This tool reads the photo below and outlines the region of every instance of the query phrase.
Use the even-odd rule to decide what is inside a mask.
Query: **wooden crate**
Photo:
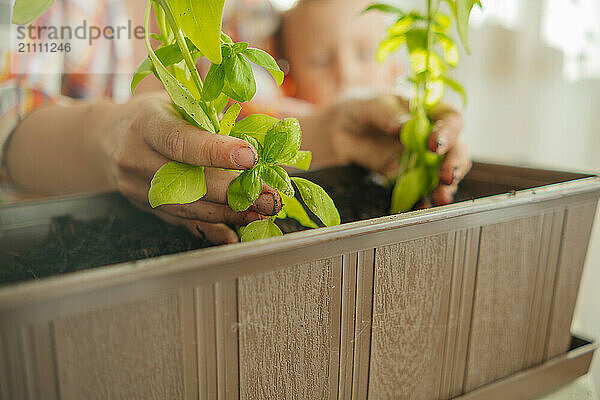
[[[213,248],[75,273],[0,288],[0,399],[284,399],[449,399],[564,355],[569,350],[571,321],[600,189],[600,178],[478,163],[464,185],[487,188],[492,195],[499,186],[524,190],[431,209],[297,233],[258,242]],[[45,203],[32,214],[24,205],[1,211],[3,249],[22,243],[22,228],[58,208],[91,216],[123,205],[112,195]]]

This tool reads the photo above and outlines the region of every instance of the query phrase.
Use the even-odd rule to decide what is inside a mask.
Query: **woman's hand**
[[[313,152],[313,165],[318,166],[357,164],[388,176],[398,168],[398,158],[402,148],[399,137],[402,126],[409,118],[407,102],[398,96],[386,94],[360,98],[345,99],[321,110],[317,113],[300,119],[303,131],[303,147]],[[457,189],[458,184],[470,169],[472,164],[466,146],[459,138],[462,127],[462,117],[457,111],[445,105],[439,105],[432,112],[432,118],[435,124],[428,141],[429,150],[441,155],[446,155],[439,172],[440,184],[430,195],[435,205],[443,205],[451,202]]]
[[[106,101],[81,101],[65,106],[45,106],[30,113],[14,132],[7,151],[8,172],[14,185],[22,191],[45,195],[93,192],[118,189],[136,206],[155,214],[167,222],[185,227],[197,236],[204,236],[214,243],[225,243],[238,241],[237,234],[225,224],[245,225],[250,222],[278,212],[282,204],[278,192],[264,185],[261,195],[248,211],[236,213],[227,204],[226,194],[228,186],[237,173],[225,169],[248,169],[253,167],[258,158],[256,151],[249,143],[236,138],[209,133],[195,127],[181,119],[163,93],[135,96],[126,104],[116,104]],[[205,171],[208,193],[196,202],[184,205],[164,205],[152,210],[147,199],[152,176],[163,165],[171,160],[208,167]]]
[[[229,243],[238,241],[237,234],[224,224],[244,225],[279,211],[282,203],[277,191],[265,185],[261,195],[248,211],[235,212],[228,206],[226,197],[228,185],[238,174],[224,169],[251,169],[258,160],[258,154],[250,144],[240,139],[206,132],[182,120],[165,97],[154,94],[134,98],[123,106],[117,119],[121,121],[105,145],[109,153],[108,174],[114,185],[136,206],[153,213],[171,224],[183,226],[197,236],[205,236],[214,243]],[[152,176],[163,165],[172,160],[206,167],[205,172],[208,193],[201,199],[191,204],[177,205],[164,205],[152,210],[148,201],[148,193]]]

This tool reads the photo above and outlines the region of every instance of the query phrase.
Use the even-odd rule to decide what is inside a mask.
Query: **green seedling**
[[[261,194],[263,182],[277,190],[283,199],[283,208],[277,216],[253,222],[239,230],[242,241],[246,241],[281,235],[281,231],[274,223],[274,218],[294,218],[307,227],[317,227],[299,201],[294,197],[296,188],[307,207],[326,226],[340,224],[340,216],[332,200],[321,187],[305,179],[288,176],[282,165],[307,170],[311,162],[311,152],[300,150],[301,130],[297,120],[290,118],[282,120],[259,114],[249,116],[236,123],[241,107],[240,103],[250,101],[257,90],[251,63],[265,68],[280,86],[285,77],[275,60],[267,53],[244,42],[234,43],[222,30],[224,0],[148,0],[144,19],[145,39],[148,56],[136,69],[131,85],[132,93],[142,79],[153,73],[162,82],[175,108],[187,122],[214,134],[231,135],[247,141],[257,150],[259,157],[257,165],[250,170],[240,171],[240,175],[230,183],[227,194],[228,204],[236,212],[247,210]],[[169,161],[154,174],[148,196],[150,205],[154,208],[166,204],[188,204],[200,199],[208,192],[203,167]],[[41,15],[53,4],[54,0],[16,0],[13,13],[13,23],[26,24]],[[207,76],[203,81],[196,68],[196,61],[203,56],[211,62]],[[159,34],[150,34],[148,28],[152,9],[160,30]],[[162,43],[154,50],[150,44],[150,36]]]
[[[441,0],[426,0],[426,9],[424,14],[418,11],[406,12],[393,5],[378,3],[370,5],[365,11],[375,10],[392,15],[397,19],[389,28],[386,37],[379,45],[376,56],[378,61],[382,62],[392,53],[398,51],[405,46],[410,60],[410,71],[408,79],[413,88],[410,100],[410,120],[404,124],[399,137],[404,148],[400,160],[400,168],[394,180],[394,189],[392,193],[391,209],[393,213],[408,211],[424,196],[430,193],[438,184],[438,171],[443,158],[428,150],[427,141],[433,127],[430,115],[433,108],[442,98],[445,88],[450,88],[458,93],[466,104],[466,96],[464,88],[457,82],[448,76],[448,71],[457,66],[459,58],[458,48],[451,34],[453,22],[455,22],[458,35],[465,49],[469,53],[468,34],[468,24],[471,11],[476,4],[481,7],[479,0],[443,0],[450,13],[441,12]]]

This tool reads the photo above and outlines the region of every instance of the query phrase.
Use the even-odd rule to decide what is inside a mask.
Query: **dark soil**
[[[69,216],[53,218],[48,235],[43,242],[23,252],[4,254],[0,263],[0,284],[33,279],[128,261],[137,260],[212,246],[208,241],[202,240],[181,229],[171,226],[150,215],[145,215],[135,212],[130,217],[113,216],[85,221],[76,220]]]
[[[62,216],[53,219],[47,235],[44,240],[26,251],[4,254],[0,258],[0,284],[33,279],[128,261],[137,260],[181,252],[212,246],[210,242],[199,239],[185,231],[167,224],[151,215],[140,212],[132,208],[131,212],[125,215],[117,215],[84,221],[75,219],[70,216]],[[376,182],[368,172],[358,167],[341,167],[307,173],[301,175],[322,186],[332,197],[341,215],[342,222],[349,222],[387,215],[389,211],[391,192]],[[283,231],[287,233],[304,229],[298,222],[289,220],[277,221]]]

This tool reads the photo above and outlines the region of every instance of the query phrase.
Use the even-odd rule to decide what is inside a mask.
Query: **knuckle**
[[[180,129],[175,129],[166,134],[163,137],[165,150],[171,158],[178,160],[182,160],[185,153],[185,141],[183,137],[182,133]]]

